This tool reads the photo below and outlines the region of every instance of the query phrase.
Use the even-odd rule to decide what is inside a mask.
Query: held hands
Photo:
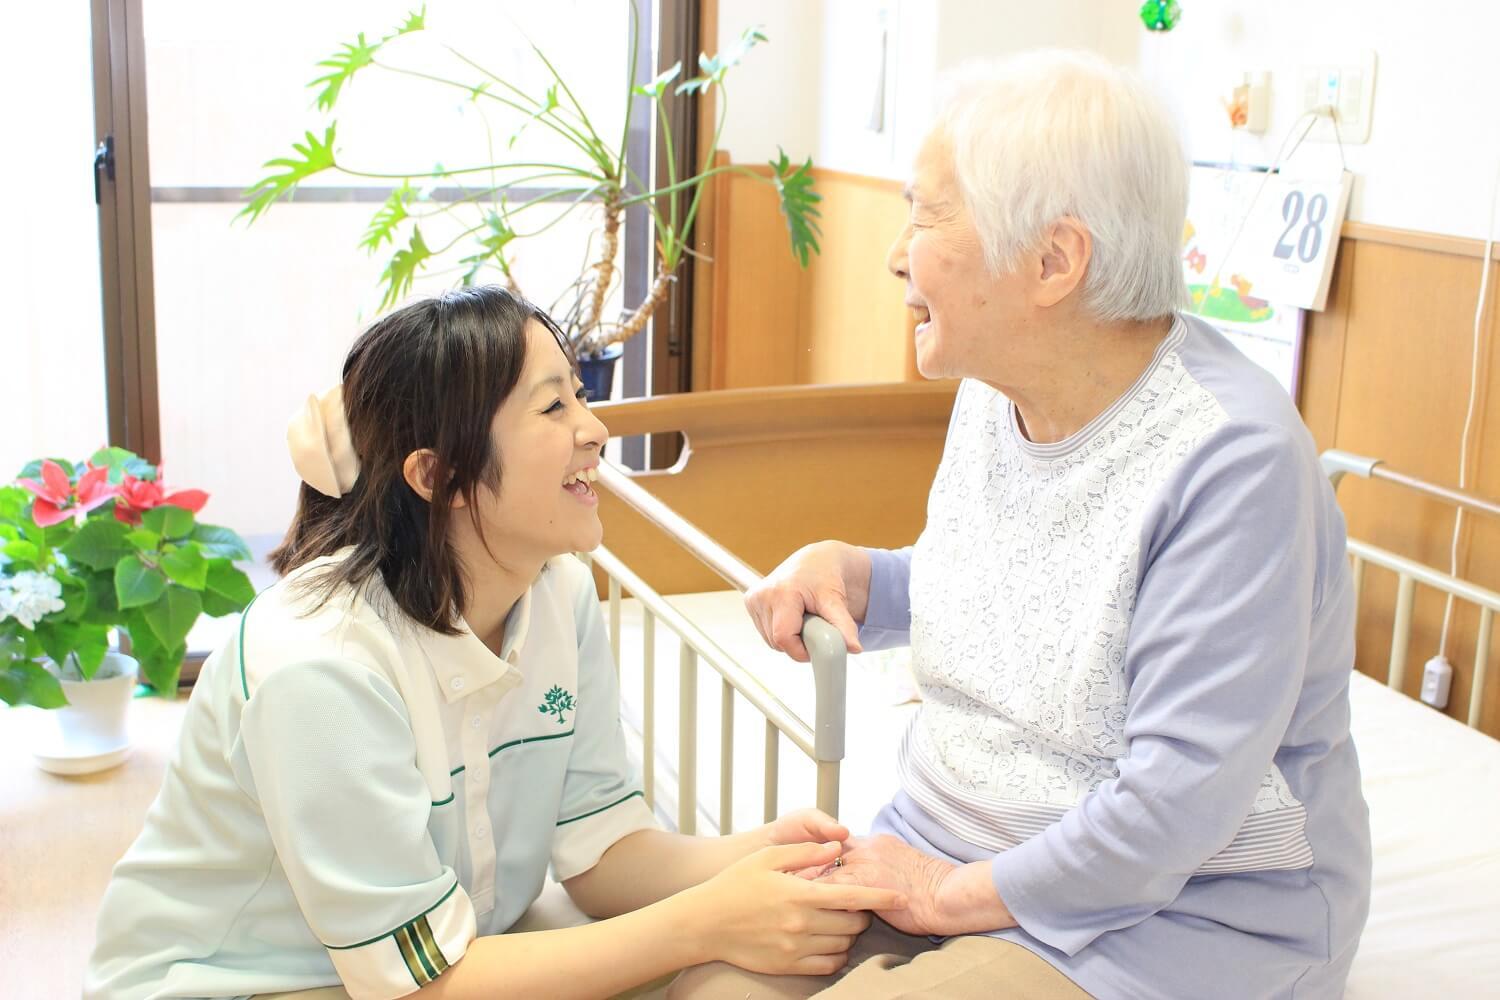
[[[741,859],[710,880],[687,891],[700,896],[713,924],[707,935],[711,956],[751,971],[773,974],[829,975],[844,967],[853,940],[870,924],[869,910],[899,915],[906,905],[904,892],[858,884],[821,883],[796,877],[792,872],[828,867],[841,852],[840,843],[790,843],[763,848]]]
[[[746,595],[747,610],[766,643],[800,662],[808,662],[809,655],[800,637],[805,613],[822,616],[840,632],[850,652],[861,652],[856,621],[863,621],[867,607],[871,567],[868,554],[861,549],[833,540],[806,545],[787,559]]]
[[[854,838],[848,842],[839,867],[828,867],[816,880],[823,884],[876,887],[899,893],[907,898],[907,908],[888,911],[877,909],[875,914],[901,932],[914,935],[949,935],[963,932],[944,915],[941,903],[946,882],[959,870],[957,866],[925,854],[892,835]]]

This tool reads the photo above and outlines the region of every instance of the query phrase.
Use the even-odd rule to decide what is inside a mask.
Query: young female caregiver
[[[706,840],[659,831],[628,769],[618,716],[616,681],[590,572],[568,552],[592,550],[602,538],[591,479],[608,432],[586,407],[560,331],[540,310],[496,287],[461,289],[405,307],[370,327],[348,353],[340,389],[310,401],[287,435],[303,485],[294,525],[271,560],[283,577],[248,607],[237,634],[208,660],[191,697],[178,750],[140,836],[118,865],[104,900],[84,993],[90,998],[236,997],[341,984],[352,998],[603,997],[691,964],[720,959],[757,971],[824,974],[837,970],[871,910],[905,906],[896,892],[816,883],[791,873],[831,863],[849,831],[818,811],[797,812],[751,832]],[[504,934],[541,892],[549,864],[580,909],[602,921],[573,929]]]

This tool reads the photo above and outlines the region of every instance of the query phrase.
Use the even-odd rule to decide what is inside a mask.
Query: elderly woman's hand
[[[925,854],[893,836],[855,837],[847,842],[838,867],[828,867],[817,881],[888,889],[899,892],[907,898],[908,906],[903,910],[875,912],[898,931],[914,935],[951,933],[941,912],[940,897],[945,881],[958,870],[957,866]]]
[[[860,652],[857,623],[863,620],[867,608],[871,566],[868,554],[861,549],[835,540],[810,544],[794,553],[746,595],[746,607],[764,640],[773,648],[783,651],[796,661],[807,662],[810,658],[801,638],[804,614],[812,613],[825,619],[840,632],[850,652]]]

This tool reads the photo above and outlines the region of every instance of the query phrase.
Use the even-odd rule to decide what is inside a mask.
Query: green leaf
[[[193,591],[202,591],[207,584],[209,562],[194,545],[190,544],[167,550],[159,561],[162,569],[171,580]]]
[[[173,649],[183,645],[187,634],[202,611],[202,600],[197,592],[176,586],[169,586],[157,601],[145,608],[142,616],[164,648]]]
[[[478,253],[461,258],[461,263],[472,265],[464,276],[462,283],[467,286],[471,284],[484,264],[492,262],[504,273],[509,275],[509,265],[504,254],[504,248],[518,236],[498,213],[490,212],[485,220],[489,230],[488,234],[476,238],[481,249]]]
[[[311,131],[305,133],[306,145],[294,143],[293,148],[300,158],[276,158],[262,165],[268,168],[285,168],[282,172],[270,174],[245,190],[244,194],[251,199],[249,204],[236,215],[236,219],[248,215],[251,224],[276,201],[292,193],[300,182],[317,173],[335,167],[333,147],[337,122],[329,124],[321,144]]]
[[[419,226],[414,225],[408,248],[396,251],[379,280],[386,286],[379,308],[383,310],[396,303],[408,294],[412,286],[417,272],[433,254],[424,242]]]
[[[145,528],[131,530],[125,537],[129,544],[138,551],[147,552],[153,552],[159,547],[162,540],[160,534]]]
[[[409,11],[405,21],[395,29],[393,34],[386,36],[386,40],[425,29],[425,19],[426,7],[425,2],[420,11]]]
[[[676,64],[661,73],[647,84],[633,88],[633,93],[650,98],[654,100],[659,100],[667,86],[680,75],[683,63],[679,60]]]
[[[236,605],[232,611],[242,610],[255,596],[255,590],[247,575],[224,560],[212,560],[208,564],[206,593],[211,593],[226,599]]]
[[[81,674],[85,680],[92,679],[98,670],[108,649],[108,639],[107,630],[103,628],[95,628],[79,627],[73,651],[77,657]]]
[[[152,604],[160,598],[167,588],[167,580],[159,570],[147,567],[137,556],[130,554],[121,559],[115,568],[114,582],[118,607],[123,610]]]
[[[148,681],[161,694],[168,697],[176,697],[181,665],[186,653],[186,646],[167,647],[162,644],[142,615],[136,613],[126,625],[126,630],[131,640],[131,655],[137,659]]]
[[[540,109],[528,117],[510,137],[507,144],[507,149],[513,149],[516,143],[531,124],[546,115],[554,111],[559,107],[558,94],[558,85],[555,83],[546,90],[546,100]]]
[[[110,626],[118,623],[120,616],[117,597],[115,590],[113,573],[97,572],[88,575],[85,580],[87,596],[85,610],[80,620],[88,624]]]
[[[106,467],[110,469],[109,482],[118,484],[127,473],[135,478],[155,481],[157,477],[157,470],[155,466],[127,449],[112,446],[96,451],[88,460],[96,467]]]
[[[133,551],[127,539],[130,529],[124,524],[111,518],[91,518],[69,539],[60,548],[69,560],[97,570],[112,569],[120,559]]]
[[[47,461],[51,461],[57,464],[70,479],[75,479],[76,466],[69,460],[57,457],[50,457],[33,460],[25,465],[16,478],[40,479],[43,464]]]
[[[12,562],[21,562],[35,565],[40,557],[40,550],[36,544],[28,540],[17,540],[6,543],[0,551],[3,551],[8,560]]]
[[[20,486],[0,486],[0,520],[7,521],[15,521],[20,519],[24,510],[31,500],[33,494]]]
[[[238,534],[229,528],[205,524],[198,524],[192,534],[192,540],[197,543],[204,555],[212,559],[242,560],[247,561],[253,558],[248,546]]]
[[[54,709],[68,704],[66,698],[57,679],[38,664],[24,659],[11,662],[0,666],[0,700],[12,705],[32,705],[46,709]]]
[[[171,539],[188,538],[195,528],[195,519],[191,511],[171,505],[162,505],[146,511],[142,516],[142,523],[147,529],[156,532],[164,538]]]
[[[395,243],[395,231],[399,224],[408,217],[406,206],[415,193],[408,179],[403,179],[402,183],[388,197],[381,207],[372,218],[363,239],[358,246],[373,255],[383,243]]]
[[[344,43],[341,50],[316,65],[329,68],[331,72],[310,82],[308,86],[312,88],[323,86],[316,100],[318,109],[325,112],[333,109],[345,84],[350,83],[355,73],[372,63],[374,56],[387,39],[381,39],[369,44],[361,31],[353,43]]]
[[[816,206],[822,199],[813,189],[813,180],[811,174],[812,162],[810,157],[802,164],[794,168],[783,149],[778,148],[779,158],[770,162],[773,172],[771,180],[780,198],[780,206],[787,223],[793,253],[804,268],[808,265],[809,253],[821,252],[816,237],[822,234],[816,220],[821,215]]]
[[[66,663],[70,655],[76,657],[78,670],[83,680],[91,679],[101,664],[108,647],[106,627],[84,625],[68,622],[38,624],[37,636],[47,656],[60,666]]]

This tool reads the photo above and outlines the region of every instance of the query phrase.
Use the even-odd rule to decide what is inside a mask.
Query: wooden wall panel
[[[816,184],[823,193],[821,255],[813,259],[804,278],[799,324],[798,383],[810,384],[904,381],[915,368],[914,321],[904,303],[905,287],[886,267],[885,258],[890,246],[906,224],[907,207],[897,182],[820,170]]]

